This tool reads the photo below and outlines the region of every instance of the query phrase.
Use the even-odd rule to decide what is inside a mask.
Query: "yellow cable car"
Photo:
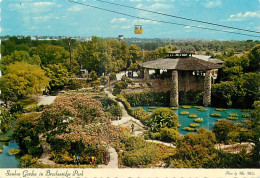
[[[135,34],[142,34],[143,32],[143,30],[142,25],[135,25],[135,29],[134,30]]]

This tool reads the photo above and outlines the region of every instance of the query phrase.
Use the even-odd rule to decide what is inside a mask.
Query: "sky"
[[[131,15],[137,17],[131,17],[104,11],[97,9],[73,3],[66,0],[0,0],[1,12],[0,31],[1,35],[47,36],[83,36],[116,37],[123,34],[125,38],[137,37],[138,38],[163,38],[186,39],[207,39],[230,40],[260,40],[260,37],[253,37],[194,28],[189,25],[193,25],[237,32],[260,36],[260,34],[246,32],[203,24],[166,16],[159,15],[137,10],[125,8],[96,1],[97,0],[73,0],[75,1]],[[260,32],[260,0],[105,0],[121,4],[168,14],[230,26]],[[181,23],[186,25],[181,26],[150,21],[139,18],[147,18],[176,23]],[[142,35],[134,34],[134,24],[142,24],[144,30]]]

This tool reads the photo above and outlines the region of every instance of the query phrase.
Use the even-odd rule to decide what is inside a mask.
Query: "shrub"
[[[143,124],[147,124],[147,117],[149,114],[141,107],[137,107],[137,108],[133,110],[133,117],[140,120]]]
[[[141,165],[146,165],[152,162],[156,157],[155,150],[155,146],[147,146],[149,147],[139,149],[139,150],[130,151],[125,153],[122,159],[124,164],[131,167]]]
[[[173,128],[177,129],[178,123],[178,118],[175,113],[171,109],[167,108],[158,108],[150,115],[148,119],[149,119],[149,126],[151,127],[152,131],[159,131],[160,128],[166,127]]]
[[[122,103],[127,111],[129,115],[133,116],[134,118],[133,111],[133,110],[130,104],[123,95],[119,94],[116,96],[116,100]]]
[[[168,142],[174,142],[178,140],[178,130],[170,128],[164,127],[165,128],[161,128],[160,131],[160,138],[161,136],[160,140]]]
[[[191,105],[202,105],[203,103],[203,92],[201,91],[193,91],[191,90],[187,92],[180,91],[182,92],[179,92],[179,98],[180,98],[179,102],[182,106],[182,104]]]
[[[112,94],[115,95],[120,94],[122,89],[123,89],[127,88],[128,84],[126,82],[122,81],[119,81],[114,85]]]
[[[142,165],[146,165],[152,162],[156,157],[156,146],[155,146],[151,143],[146,142],[143,138],[139,137],[130,137],[125,140],[125,149],[124,153],[122,157],[122,162],[123,160],[124,165],[132,167],[135,166]]]
[[[25,155],[20,158],[20,164],[21,168],[27,168],[34,167],[34,166],[37,162],[38,159],[37,158],[33,158],[32,155],[29,155],[27,154]]]
[[[117,74],[113,72],[109,74],[109,80],[112,81],[117,79],[116,75]]]
[[[92,80],[93,81],[97,80],[97,75],[95,71],[91,71],[90,73],[90,77]]]
[[[108,97],[106,97],[98,99],[100,100],[103,106],[105,112],[109,112],[110,113],[112,117],[121,118],[122,116],[122,112],[121,108],[119,104],[116,100],[113,99]]]
[[[149,92],[131,93],[125,93],[123,94],[124,96],[131,105],[132,106],[168,106],[170,102],[169,95],[170,97],[170,93],[169,91],[167,92]]]
[[[232,121],[224,120],[226,119],[221,119],[221,120],[216,122],[213,127],[212,132],[215,133],[217,141],[220,142],[228,143],[227,142],[227,136],[229,133],[230,132],[236,130],[237,127],[235,125]]]

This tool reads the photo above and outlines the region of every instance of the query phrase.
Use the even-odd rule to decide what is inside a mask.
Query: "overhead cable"
[[[156,22],[170,24],[182,26],[189,27],[197,28],[201,29],[205,29],[213,31],[217,31],[227,33],[237,34],[240,35],[254,37],[260,38],[260,36],[256,36],[256,35],[242,33],[238,32],[234,32],[225,30],[221,30],[212,28],[204,27],[200,26],[190,25],[179,23],[172,22],[160,20],[152,19],[141,17],[136,16],[120,12],[112,10],[99,7],[88,4],[75,1],[71,0],[67,0],[70,2],[78,4],[89,7],[113,13],[122,15],[134,18],[142,19],[143,20]]]
[[[190,21],[202,23],[210,25],[218,26],[232,29],[243,31],[255,33],[258,33],[259,35],[260,32],[255,31],[251,30],[244,29],[236,27],[229,26],[215,23],[199,20],[189,18],[173,15],[160,12],[158,12],[154,11],[141,8],[134,7],[130,6],[117,3],[110,2],[102,0],[94,0],[97,1],[105,3],[114,5],[124,7],[133,9],[147,12],[156,14],[165,16],[177,18]]]

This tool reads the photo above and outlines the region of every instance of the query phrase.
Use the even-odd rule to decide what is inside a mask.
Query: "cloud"
[[[216,0],[212,1],[212,0],[207,2],[203,5],[207,8],[212,8],[217,7],[221,7],[222,3],[222,1],[220,0]]]
[[[32,17],[32,19],[38,21],[38,20],[42,21],[46,21],[52,17],[49,15],[45,15],[47,16],[40,16]]]
[[[236,14],[231,14],[227,20],[228,21],[243,21],[250,18],[260,18],[260,11],[252,12],[253,11],[248,11],[243,14],[242,12],[240,12]]]
[[[75,6],[71,6],[69,9],[68,7],[68,11],[76,11],[74,12],[80,11],[84,9],[83,6],[79,5],[73,5]]]
[[[113,18],[111,21],[111,23],[117,23],[126,22],[128,20],[125,18]]]
[[[36,2],[35,1],[34,6],[48,6],[53,5],[56,3],[54,2],[47,2],[41,1],[43,2]]]

